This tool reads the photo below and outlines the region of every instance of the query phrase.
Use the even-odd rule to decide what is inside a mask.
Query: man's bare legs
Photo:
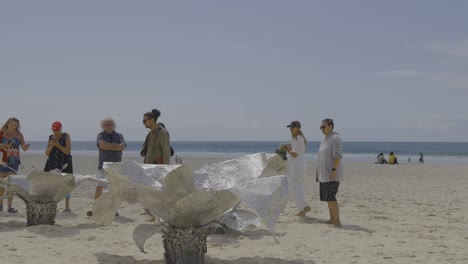
[[[330,215],[330,219],[329,224],[333,224],[334,227],[341,227],[341,224],[339,214],[339,206],[337,202],[338,201],[327,201]]]
[[[101,196],[103,188],[103,186],[97,186],[95,190],[95,200]]]

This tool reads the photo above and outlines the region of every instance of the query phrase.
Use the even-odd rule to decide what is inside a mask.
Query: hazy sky
[[[23,133],[27,140],[47,140],[52,122],[59,119],[74,140],[93,140],[100,129],[98,120],[107,116],[113,116],[127,140],[143,140],[147,132],[142,123],[143,113],[158,107],[162,112],[161,119],[169,129],[172,140],[284,140],[290,137],[286,124],[295,119],[302,121],[305,135],[311,141],[321,140],[320,121],[328,116],[335,120],[337,130],[346,141],[468,141],[468,1],[415,1],[275,1],[271,0],[219,1],[49,1],[0,1],[0,123],[13,115],[21,120]]]

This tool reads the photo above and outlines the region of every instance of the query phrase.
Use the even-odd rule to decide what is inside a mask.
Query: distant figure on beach
[[[60,121],[56,121],[52,123],[51,129],[53,134],[49,136],[48,146],[45,153],[48,157],[43,171],[47,172],[55,170],[65,173],[73,174],[73,165],[71,151],[71,143],[70,134],[62,132],[62,125]],[[71,194],[67,194],[65,202],[65,208],[63,212],[71,212],[70,205],[70,200]]]
[[[168,131],[157,123],[157,121],[161,114],[160,110],[154,109],[152,111],[144,114],[143,119],[143,123],[145,127],[150,129],[140,152],[140,154],[144,159],[144,163],[151,164],[170,164],[171,151],[170,150],[170,137]]]
[[[399,164],[397,158],[394,154],[393,152],[390,152],[388,159],[388,164]]]
[[[411,157],[408,157],[408,163],[411,163]]]
[[[306,172],[305,148],[307,141],[303,134],[301,130],[301,123],[298,121],[293,121],[287,126],[290,130],[292,137],[290,146],[285,145],[287,151],[291,157],[289,160],[289,172],[287,178],[289,188],[289,192],[294,201],[300,210],[296,215],[300,217],[305,217],[307,212],[311,211],[311,208],[307,204],[305,200],[304,185],[304,179]]]
[[[378,154],[377,159],[378,160],[374,163],[377,164],[387,164],[387,162],[384,157],[384,155],[385,154],[382,153]]]
[[[0,152],[2,152],[2,164],[0,164],[0,178],[6,178],[10,179],[10,175],[16,175],[18,171],[19,167],[21,163],[20,156],[20,145],[24,152],[29,149],[29,144],[26,144],[23,135],[20,131],[20,121],[16,118],[13,117],[8,119],[2,127],[0,131]],[[7,197],[8,197],[7,206],[8,206],[7,213],[16,213],[19,211],[12,207],[13,196],[13,192],[8,192]],[[5,192],[5,189],[0,187],[0,212],[4,211],[3,210],[3,200]]]
[[[420,153],[419,162],[420,163],[424,163],[424,157],[422,153]]]
[[[339,206],[336,197],[343,174],[343,167],[341,163],[342,155],[342,141],[340,135],[336,132],[334,132],[334,123],[332,119],[324,119],[321,123],[320,128],[325,137],[320,144],[316,174],[320,182],[320,201],[326,201],[328,205],[330,217],[329,224],[333,224],[334,227],[341,227],[341,223],[339,213]]]
[[[96,142],[99,152],[98,174],[98,178],[106,179],[104,170],[103,169],[103,162],[122,162],[122,152],[126,147],[126,143],[124,139],[123,135],[115,131],[116,125],[114,119],[110,118],[106,118],[101,120],[101,125],[102,131],[97,136]],[[101,196],[103,188],[107,188],[107,184],[103,183],[99,183],[96,187],[95,192],[95,200]],[[92,211],[88,211],[86,216],[92,216]]]

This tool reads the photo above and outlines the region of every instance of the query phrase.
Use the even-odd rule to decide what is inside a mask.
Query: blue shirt
[[[125,144],[126,145],[123,135],[115,131],[114,130],[112,134],[105,133],[104,131],[98,134],[96,143],[98,147],[99,151],[99,164],[98,169],[103,169],[103,163],[106,162],[121,162],[122,158],[122,151],[102,150],[99,146],[99,142],[102,141],[109,143]]]

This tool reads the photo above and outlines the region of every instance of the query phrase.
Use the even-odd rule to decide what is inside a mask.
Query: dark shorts
[[[332,182],[320,182],[320,200],[323,201],[337,201],[336,199],[336,195],[338,191],[339,186],[339,182],[335,181],[330,181]]]
[[[17,172],[19,168],[19,164],[0,164],[0,173],[7,173],[12,172],[16,173],[16,170]]]

